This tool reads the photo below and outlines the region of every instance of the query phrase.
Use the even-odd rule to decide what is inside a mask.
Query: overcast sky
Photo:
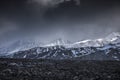
[[[77,41],[85,39],[92,39],[104,37],[108,35],[113,32],[117,32],[120,31],[120,1],[118,0],[73,0],[73,2],[69,2],[72,0],[65,0],[67,2],[64,2],[64,0],[18,0],[0,0],[0,44],[2,43],[6,43],[6,42],[15,40],[17,38],[22,38],[26,36],[38,36],[41,41],[41,42],[50,41],[55,39],[60,38],[66,39],[72,41]]]

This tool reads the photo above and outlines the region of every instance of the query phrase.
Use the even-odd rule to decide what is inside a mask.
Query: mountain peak
[[[120,37],[120,32],[114,32],[112,33],[107,37]]]
[[[63,38],[59,38],[55,40],[46,45],[47,46],[53,46],[60,45],[64,45],[71,44],[71,42],[67,40],[61,39]]]
[[[107,41],[113,42],[117,40],[120,40],[120,32],[114,32],[112,33],[108,36],[106,38]]]

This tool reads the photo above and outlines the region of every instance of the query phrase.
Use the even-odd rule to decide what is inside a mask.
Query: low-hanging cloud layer
[[[72,41],[77,41],[85,39],[92,39],[97,38],[104,37],[108,35],[113,32],[119,32],[120,30],[120,22],[119,24],[120,18],[120,5],[119,7],[120,2],[117,0],[97,0],[99,1],[91,0],[72,0],[76,3],[73,3],[72,5],[71,0],[20,0],[22,1],[15,0],[11,1],[9,0],[3,1],[5,0],[1,0],[0,11],[4,14],[0,13],[0,44],[3,43],[10,41],[12,41],[18,38],[26,37],[30,36],[34,36],[40,37],[41,41],[41,42],[55,40],[53,39],[60,38],[66,39]]]

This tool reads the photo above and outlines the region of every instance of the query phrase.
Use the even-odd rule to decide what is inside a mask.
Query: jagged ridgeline
[[[87,40],[76,42],[71,42],[67,40],[59,39],[57,39],[49,43],[44,43],[42,44],[41,42],[29,41],[27,44],[26,41],[20,42],[20,41],[14,44],[10,45],[10,48],[6,47],[6,52],[3,53],[5,54],[1,54],[1,57],[8,58],[19,58],[36,59],[72,59],[89,60],[120,60],[120,33],[116,32],[115,32],[104,38],[92,40]],[[12,46],[16,45],[16,47],[15,48]]]

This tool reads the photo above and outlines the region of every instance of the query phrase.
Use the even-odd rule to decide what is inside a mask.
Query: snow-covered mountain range
[[[0,54],[11,54],[15,52],[27,50],[35,47],[43,46],[44,44],[37,40],[29,38],[30,39],[26,38],[28,39],[16,40],[12,42],[7,45],[0,47]]]
[[[44,44],[38,41],[32,41],[26,40],[22,41],[18,41],[9,46],[2,48],[0,48],[0,52],[5,54],[1,56],[15,58],[27,58],[38,59],[42,58],[53,59],[62,59],[75,58],[79,58],[83,60],[120,60],[120,34],[119,32],[115,32],[104,38],[92,40],[86,40],[77,42],[73,42],[75,43],[66,40],[60,39],[58,39],[46,44],[44,42]]]

